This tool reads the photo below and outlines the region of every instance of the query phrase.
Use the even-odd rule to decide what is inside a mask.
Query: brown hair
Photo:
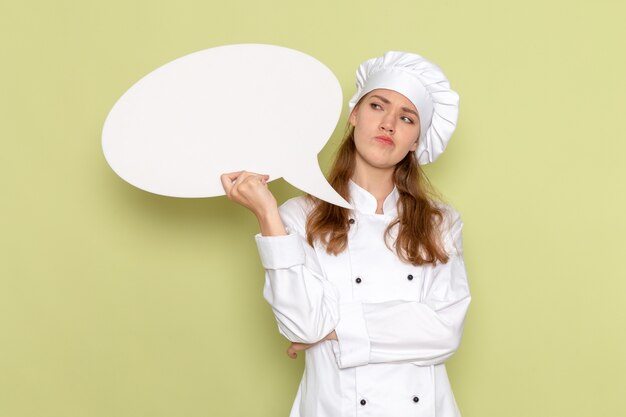
[[[440,231],[443,219],[443,211],[434,204],[434,197],[442,199],[432,186],[418,163],[415,152],[410,152],[395,167],[393,181],[399,193],[398,206],[398,216],[387,227],[384,234],[385,243],[389,247],[388,240],[391,229],[396,225],[400,226],[394,247],[400,259],[413,265],[434,264],[438,262],[446,263],[449,258],[444,248]],[[307,241],[311,245],[317,240],[325,246],[327,253],[337,255],[346,249],[349,226],[349,210],[329,203],[307,194],[307,198],[315,203],[307,218],[306,225]],[[328,180],[334,189],[345,199],[349,199],[349,181],[354,173],[356,149],[354,141],[354,127],[349,124],[345,136],[339,148],[330,172]]]

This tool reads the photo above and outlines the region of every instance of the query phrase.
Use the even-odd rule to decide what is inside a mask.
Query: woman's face
[[[408,152],[414,152],[417,147],[420,130],[419,114],[413,103],[403,95],[395,91],[386,89],[376,89],[364,96],[353,110],[349,118],[349,122],[354,128],[354,137],[357,153],[357,163],[363,163],[378,168],[392,168],[405,157]]]

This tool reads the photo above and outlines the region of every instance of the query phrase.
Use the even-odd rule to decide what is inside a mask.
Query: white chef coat
[[[416,266],[401,261],[394,251],[385,246],[382,233],[397,214],[396,204],[399,194],[396,188],[384,199],[383,214],[376,214],[377,202],[372,194],[350,180],[350,200],[355,210],[351,210],[348,248],[337,256],[329,255],[317,241],[312,248],[306,241],[305,225],[307,214],[312,206],[304,197],[292,198],[279,207],[279,212],[289,234],[282,236],[254,236],[265,271],[264,297],[272,307],[280,333],[293,342],[316,343],[335,329],[338,340],[320,342],[306,350],[305,370],[289,417],[456,417],[460,416],[443,363],[457,350],[461,339],[466,313],[471,300],[462,252],[462,219],[451,206],[439,203],[445,214],[444,246],[451,259],[445,264]],[[391,238],[395,241],[398,229],[395,225]]]

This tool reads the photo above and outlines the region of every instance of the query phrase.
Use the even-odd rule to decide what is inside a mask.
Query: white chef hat
[[[443,152],[455,129],[458,118],[459,104],[459,95],[450,88],[449,81],[438,66],[417,54],[405,52],[389,51],[381,57],[369,59],[358,67],[356,81],[357,91],[349,102],[349,108],[351,112],[360,99],[374,89],[388,89],[396,91],[408,98],[418,110],[420,121],[420,134],[418,146],[416,150],[417,157],[420,164],[426,164],[432,162]]]

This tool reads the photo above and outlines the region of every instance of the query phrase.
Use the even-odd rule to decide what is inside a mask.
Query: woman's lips
[[[392,145],[393,144],[393,140],[389,137],[385,136],[376,136],[375,139],[380,142],[388,145]]]

